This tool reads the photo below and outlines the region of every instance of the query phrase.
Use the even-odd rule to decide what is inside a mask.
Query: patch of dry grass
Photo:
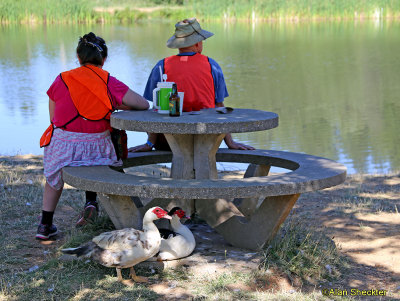
[[[345,269],[350,268],[343,255],[339,255],[339,250],[333,241],[322,232],[319,231],[311,226],[306,224],[293,213],[285,222],[276,236],[264,251],[265,260],[263,263],[266,269],[273,268],[281,270],[295,283],[299,281],[299,285],[303,285],[303,282],[317,286],[338,278]]]

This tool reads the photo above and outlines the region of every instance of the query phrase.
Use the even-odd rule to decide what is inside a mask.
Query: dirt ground
[[[400,174],[391,175],[359,175],[349,176],[345,183],[339,186],[316,192],[302,195],[297,202],[292,213],[298,215],[307,224],[315,226],[329,236],[339,249],[341,254],[349,260],[350,267],[340,279],[330,284],[332,289],[340,288],[345,289],[357,288],[362,289],[383,289],[389,292],[389,300],[400,300],[400,212]],[[210,275],[226,271],[254,271],[257,267],[260,258],[260,254],[227,246],[221,237],[206,225],[198,225],[194,224],[190,226],[196,237],[197,243],[196,249],[193,255],[179,262],[164,263],[162,267],[166,268],[182,265],[197,273],[210,273]],[[43,249],[54,250],[61,246],[65,239],[61,234],[58,240],[50,242],[44,242],[35,249],[31,250],[29,256],[32,262],[39,264],[45,260],[43,256]],[[70,206],[61,203],[55,216],[60,229],[72,226],[76,213]],[[294,290],[298,291],[305,289],[292,282],[285,276],[275,271],[270,288],[286,291]],[[190,296],[189,292],[182,291],[182,288],[173,289],[169,287],[171,299],[175,296]],[[158,282],[150,285],[154,291],[165,290],[167,283]],[[241,289],[250,290],[259,288],[239,285]],[[33,239],[34,229],[29,237]]]
[[[400,299],[400,211],[400,175],[388,175],[362,176],[349,176],[344,184],[320,192],[312,193],[302,196],[297,203],[296,207],[297,213],[309,222],[320,226],[332,239],[339,248],[341,253],[349,259],[351,264],[350,272],[332,286],[335,287],[340,286],[346,288],[383,289],[393,292],[392,297]]]
[[[318,228],[331,238],[339,249],[341,254],[348,259],[350,267],[341,278],[331,283],[329,288],[347,290],[354,288],[361,290],[379,289],[388,291],[391,299],[400,301],[400,211],[400,175],[380,176],[356,176],[349,176],[344,184],[318,192],[305,194],[299,198],[293,210],[305,223]],[[252,252],[231,248],[231,253],[238,255],[230,261],[222,258],[215,263],[215,269],[221,272],[227,268],[241,270],[245,269],[252,270],[256,268],[258,256]],[[208,256],[201,238],[208,231],[208,235],[214,235],[213,240],[220,243],[214,243],[213,250],[222,256],[223,251],[227,248],[221,237],[211,229],[201,231],[195,228],[196,238],[199,243],[196,249],[199,253]],[[269,287],[286,291],[302,289],[308,291],[315,288],[308,287],[299,288],[297,284],[292,282],[285,276],[276,271]],[[250,287],[240,288],[249,290],[254,289]],[[370,298],[376,301],[376,296]]]

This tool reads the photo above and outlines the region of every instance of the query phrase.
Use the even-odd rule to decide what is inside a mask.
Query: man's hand
[[[151,151],[152,149],[152,147],[145,143],[145,144],[140,145],[133,147],[129,148],[128,151],[131,152],[144,152]]]
[[[255,150],[255,148],[249,145],[244,144],[240,143],[234,141],[231,134],[229,133],[227,133],[224,139],[225,142],[229,149],[247,150]]]
[[[255,148],[249,145],[244,144],[233,141],[228,145],[227,145],[229,149],[247,150],[255,150]]]

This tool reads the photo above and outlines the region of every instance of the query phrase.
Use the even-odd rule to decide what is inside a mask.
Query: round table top
[[[201,110],[199,115],[192,115],[188,112],[184,112],[180,117],[171,117],[167,114],[160,114],[151,110],[143,111],[122,111],[111,114],[111,126],[115,128],[133,131],[174,134],[210,134],[233,133],[249,132],[266,130],[274,128],[278,126],[278,116],[276,113],[259,110],[249,109],[239,109],[235,108],[231,113],[225,114],[217,113],[215,108]]]

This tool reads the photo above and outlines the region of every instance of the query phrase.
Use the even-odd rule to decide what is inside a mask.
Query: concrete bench
[[[65,182],[79,189],[98,192],[101,204],[104,208],[117,228],[132,227],[141,227],[141,218],[144,210],[153,205],[160,199],[196,199],[196,211],[232,245],[252,249],[260,249],[273,237],[289,213],[301,193],[314,191],[337,185],[345,181],[346,169],[343,165],[328,159],[299,153],[265,150],[243,151],[237,150],[219,149],[216,156],[216,162],[238,162],[250,164],[243,179],[180,179],[147,177],[127,174],[121,172],[123,168],[150,164],[171,162],[173,153],[158,151],[135,153],[130,153],[129,158],[124,161],[124,166],[120,168],[112,168],[108,166],[68,167],[63,168],[63,177]],[[290,170],[287,173],[268,175],[270,166],[280,167]]]

